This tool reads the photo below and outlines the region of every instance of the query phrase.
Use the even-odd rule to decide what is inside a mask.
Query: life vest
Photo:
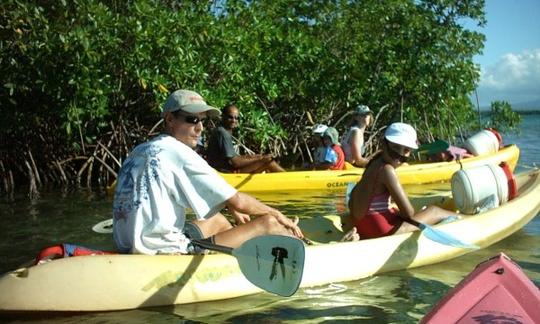
[[[336,144],[332,144],[332,149],[336,152],[337,156],[337,160],[335,164],[329,169],[333,170],[343,170],[345,167],[345,156],[343,151],[340,145]]]
[[[116,252],[108,251],[104,251],[92,249],[77,245],[64,243],[42,249],[39,253],[35,260],[35,264],[37,264],[41,261],[46,260],[61,258],[76,256],[98,255],[117,254]]]

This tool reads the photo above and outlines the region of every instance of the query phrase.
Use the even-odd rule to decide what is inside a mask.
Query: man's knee
[[[275,217],[269,215],[265,215],[257,218],[261,223],[261,225],[267,228],[272,228],[278,226],[279,224]]]
[[[262,228],[263,232],[270,234],[280,234],[284,232],[286,230],[284,226],[280,223],[279,223],[275,217],[268,215],[264,215],[266,216],[261,216],[257,218],[257,220]]]

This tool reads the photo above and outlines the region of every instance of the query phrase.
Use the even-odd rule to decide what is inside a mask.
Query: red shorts
[[[403,222],[399,215],[399,210],[394,209],[378,212],[370,212],[354,224],[361,239],[375,238],[393,234]]]

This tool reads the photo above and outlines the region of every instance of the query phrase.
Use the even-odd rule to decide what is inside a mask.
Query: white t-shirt
[[[152,140],[137,146],[123,163],[117,182],[113,207],[113,236],[119,251],[144,254],[169,253],[187,253],[188,240],[183,233],[185,221],[185,209],[190,208],[195,212],[197,219],[201,220],[213,216],[223,208],[225,201],[238,192],[231,186],[192,149],[169,135],[160,135]]]

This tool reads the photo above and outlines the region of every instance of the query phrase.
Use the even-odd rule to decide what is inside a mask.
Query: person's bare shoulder
[[[385,164],[380,171],[380,175],[379,176],[383,182],[388,183],[392,181],[399,181],[394,167],[393,166],[389,164]]]

